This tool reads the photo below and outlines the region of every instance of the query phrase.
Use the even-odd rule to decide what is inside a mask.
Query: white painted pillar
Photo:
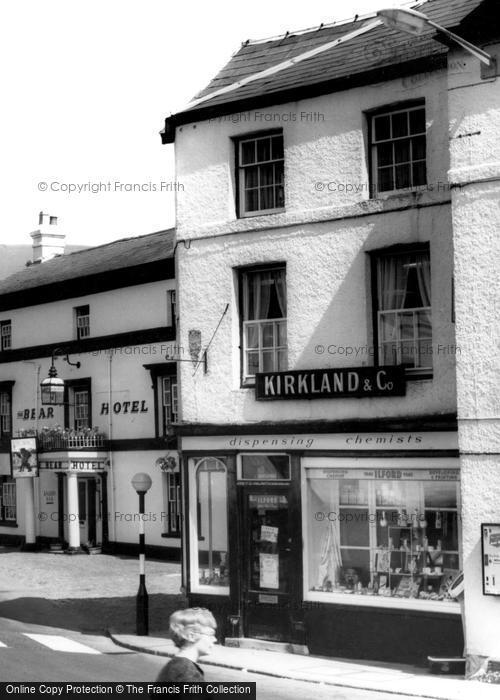
[[[36,542],[35,519],[34,479],[32,476],[23,479],[24,483],[25,499],[25,548],[30,549],[34,549]]]
[[[67,478],[68,530],[68,552],[78,551],[80,548],[80,534],[79,517],[78,494],[78,489],[77,474],[68,471]]]

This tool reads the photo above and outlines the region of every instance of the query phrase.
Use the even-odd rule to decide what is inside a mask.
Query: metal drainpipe
[[[108,438],[111,443],[113,430],[112,413],[112,365],[113,353],[111,347],[109,357],[108,380],[109,380],[108,395],[108,403],[109,407],[108,414]],[[111,493],[113,511],[110,507],[110,503],[107,504],[108,518],[110,513],[115,511],[115,492],[116,488],[114,476],[113,459],[113,451],[110,444],[109,457],[109,480],[111,488],[108,491],[108,500]],[[116,542],[116,524],[114,518],[111,518],[111,529],[108,524],[109,539],[113,542]]]

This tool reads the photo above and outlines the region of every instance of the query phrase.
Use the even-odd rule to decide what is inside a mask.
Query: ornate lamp
[[[64,379],[57,377],[57,371],[54,364],[55,357],[59,354],[65,355],[64,360],[70,365],[80,369],[81,364],[79,361],[75,363],[70,362],[69,355],[59,348],[55,348],[52,353],[51,364],[47,378],[43,380],[40,385],[41,393],[41,399],[42,405],[62,405],[64,402]]]

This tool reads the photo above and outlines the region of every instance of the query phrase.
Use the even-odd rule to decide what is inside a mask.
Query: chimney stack
[[[32,247],[33,251],[33,263],[39,263],[44,262],[58,255],[63,255],[65,248],[65,235],[61,233],[57,233],[57,217],[40,212],[39,217],[39,229],[30,234],[33,241]]]

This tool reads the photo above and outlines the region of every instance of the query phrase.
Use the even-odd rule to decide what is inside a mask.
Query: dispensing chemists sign
[[[500,524],[481,523],[482,547],[483,575],[483,595],[489,595],[500,596]]]
[[[256,400],[275,400],[290,399],[294,400],[328,398],[404,396],[406,391],[405,374],[404,368],[400,366],[382,366],[378,367],[364,367],[352,368],[301,370],[285,372],[261,373],[256,373],[255,396]]]

